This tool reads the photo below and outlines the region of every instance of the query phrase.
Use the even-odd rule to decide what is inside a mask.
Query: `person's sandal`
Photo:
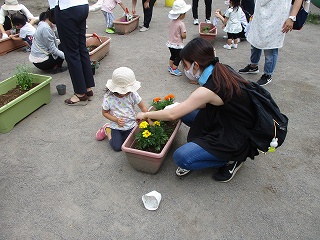
[[[93,97],[93,91],[91,90],[89,91],[87,91],[86,94],[88,98],[88,101],[92,101]]]
[[[176,171],[176,175],[179,176],[183,176],[189,173],[191,170],[189,170],[178,167]]]
[[[88,97],[87,95],[81,96],[83,97],[77,96],[75,93],[75,96],[80,100],[76,102],[73,102],[71,99],[71,98],[65,100],[65,103],[70,106],[83,106],[87,105],[88,101]]]

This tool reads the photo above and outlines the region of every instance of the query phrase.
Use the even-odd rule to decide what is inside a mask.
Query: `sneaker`
[[[239,70],[239,73],[243,73],[247,74],[246,73],[250,74],[253,73],[257,73],[259,72],[258,67],[259,66],[253,67],[249,64],[244,68]]]
[[[150,29],[143,26],[144,27],[140,28],[139,32],[140,30],[140,32],[144,32],[149,30]]]
[[[264,86],[271,82],[272,81],[272,77],[271,75],[263,74],[259,80],[257,82],[260,86]]]
[[[199,23],[198,19],[194,19],[193,23],[194,25],[198,25]]]
[[[235,176],[236,172],[240,169],[243,164],[243,162],[235,161],[234,163],[230,164],[228,164],[219,168],[217,172],[213,175],[213,177],[216,181],[223,182],[228,182]]]
[[[189,173],[191,170],[189,170],[178,167],[176,171],[176,175],[179,176],[183,176]]]
[[[171,68],[172,67],[168,66],[168,71],[171,72]]]
[[[205,19],[205,21],[207,24],[211,24],[211,23],[210,19]]]
[[[226,44],[222,47],[228,50],[231,50],[231,45]]]
[[[108,28],[104,31],[109,34],[114,34],[115,32],[113,28]]]
[[[31,52],[31,48],[29,47],[25,47],[23,50],[23,52]]]
[[[171,68],[170,69],[170,73],[173,75],[178,76],[182,76],[182,74],[180,70],[178,68],[174,70]]]
[[[107,123],[105,125],[96,132],[96,140],[101,141],[105,139],[107,135],[107,134],[110,130],[111,132],[110,125],[111,124]]]
[[[68,70],[68,67],[64,67],[60,66],[58,67],[56,67],[56,68],[52,70],[52,73],[56,74],[59,73],[64,72]]]
[[[225,35],[224,34],[223,39],[228,39],[228,37],[229,36]]]
[[[239,44],[236,44],[232,43],[231,46],[231,48],[237,49],[238,45]]]

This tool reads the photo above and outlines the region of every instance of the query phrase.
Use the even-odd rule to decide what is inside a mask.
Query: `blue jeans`
[[[110,145],[114,151],[121,151],[121,147],[124,142],[130,133],[131,133],[132,129],[128,130],[125,130],[111,129],[111,135],[112,137],[109,142],[110,144]]]
[[[268,75],[272,75],[274,72],[276,65],[278,57],[278,48],[274,48],[276,49],[264,49],[265,60],[264,69],[264,73]],[[251,46],[251,56],[250,58],[251,64],[256,65],[258,65],[259,62],[261,57],[262,51],[261,49],[256,48],[253,46]]]
[[[173,155],[174,162],[180,167],[186,169],[191,170],[195,170],[207,168],[217,168],[226,165],[228,161],[223,161],[214,155],[208,152],[194,142],[190,142],[183,145],[176,150]],[[189,126],[192,124],[199,111],[200,110],[194,110],[194,111],[186,115],[181,118],[182,122]]]

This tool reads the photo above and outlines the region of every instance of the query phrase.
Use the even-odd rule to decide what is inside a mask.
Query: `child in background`
[[[13,36],[15,35],[10,35],[10,38],[17,41],[25,41],[29,47],[25,50],[29,52],[31,51],[31,48],[33,36],[36,30],[36,28],[31,25],[31,24],[27,22],[25,16],[19,13],[16,13],[12,15],[11,20],[14,27],[19,30],[19,37]]]
[[[117,5],[118,4],[120,5],[124,12],[126,11],[126,7],[124,5],[121,1],[122,0],[103,0],[101,7],[101,10],[105,18],[106,22],[107,28],[105,31],[106,33],[113,34],[114,32],[114,15],[112,11]]]
[[[171,20],[169,24],[169,29],[168,40],[166,45],[169,49],[171,54],[169,61],[168,71],[173,75],[177,76],[181,76],[183,74],[179,71],[178,67],[181,60],[180,55],[181,50],[184,46],[183,41],[186,37],[186,28],[184,22],[182,21],[185,17],[187,11],[191,10],[191,5],[187,5],[184,0],[175,0],[173,4],[172,10],[169,12],[168,16]]]
[[[227,32],[228,38],[227,42],[228,43],[223,46],[225,49],[231,50],[231,48],[235,48],[235,50],[238,46],[238,42],[239,34],[241,33],[242,29],[241,20],[241,16],[243,12],[240,6],[240,0],[230,0],[229,3],[230,3],[229,7],[225,13],[223,17],[221,13],[218,9],[215,12],[215,16],[221,20],[223,24],[224,31]]]
[[[116,68],[112,75],[112,79],[108,79],[106,86],[107,90],[104,96],[102,107],[102,115],[111,121],[111,124],[107,123],[97,131],[96,138],[99,142],[107,137],[113,150],[117,151],[121,151],[121,146],[132,130],[136,125],[134,106],[137,105],[143,113],[149,111],[139,95],[136,91],[140,88],[140,82],[136,81],[134,73],[130,68],[124,67]]]

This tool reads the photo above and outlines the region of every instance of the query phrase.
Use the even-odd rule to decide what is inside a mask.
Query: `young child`
[[[124,67],[120,67],[115,69],[112,75],[112,79],[108,79],[106,86],[107,90],[104,96],[102,107],[102,115],[111,121],[111,124],[107,123],[97,131],[96,138],[99,142],[107,137],[112,148],[116,151],[121,151],[121,146],[136,124],[134,106],[137,105],[143,113],[149,111],[139,95],[136,91],[140,88],[140,82],[136,81],[135,74],[130,68]]]
[[[10,35],[10,38],[17,41],[25,41],[29,47],[25,50],[29,52],[31,51],[31,48],[33,36],[36,30],[36,28],[31,25],[31,24],[27,22],[26,17],[19,13],[16,13],[12,15],[11,19],[13,26],[15,26],[19,31],[19,37],[13,36],[15,35]]]
[[[122,0],[104,0],[102,1],[101,10],[105,18],[107,27],[106,32],[106,33],[113,34],[114,32],[114,15],[112,11],[117,5],[118,4],[120,5],[124,12],[126,11],[126,7],[124,5],[121,1]]]
[[[243,12],[240,6],[240,0],[230,0],[229,3],[230,3],[229,7],[225,13],[223,17],[221,13],[218,9],[215,12],[215,16],[221,20],[223,24],[223,30],[227,33],[228,37],[227,43],[223,47],[226,49],[231,50],[231,48],[235,48],[235,50],[238,46],[238,42],[239,34],[241,33],[242,29],[241,20],[241,16]]]
[[[173,4],[172,10],[169,12],[168,16],[171,20],[169,24],[169,29],[168,40],[166,44],[170,51],[171,55],[169,61],[168,71],[173,75],[177,76],[181,76],[183,74],[179,71],[178,67],[181,60],[180,55],[181,50],[184,46],[183,41],[186,37],[186,28],[183,19],[185,18],[186,12],[191,9],[191,5],[187,5],[184,0],[175,0]]]

